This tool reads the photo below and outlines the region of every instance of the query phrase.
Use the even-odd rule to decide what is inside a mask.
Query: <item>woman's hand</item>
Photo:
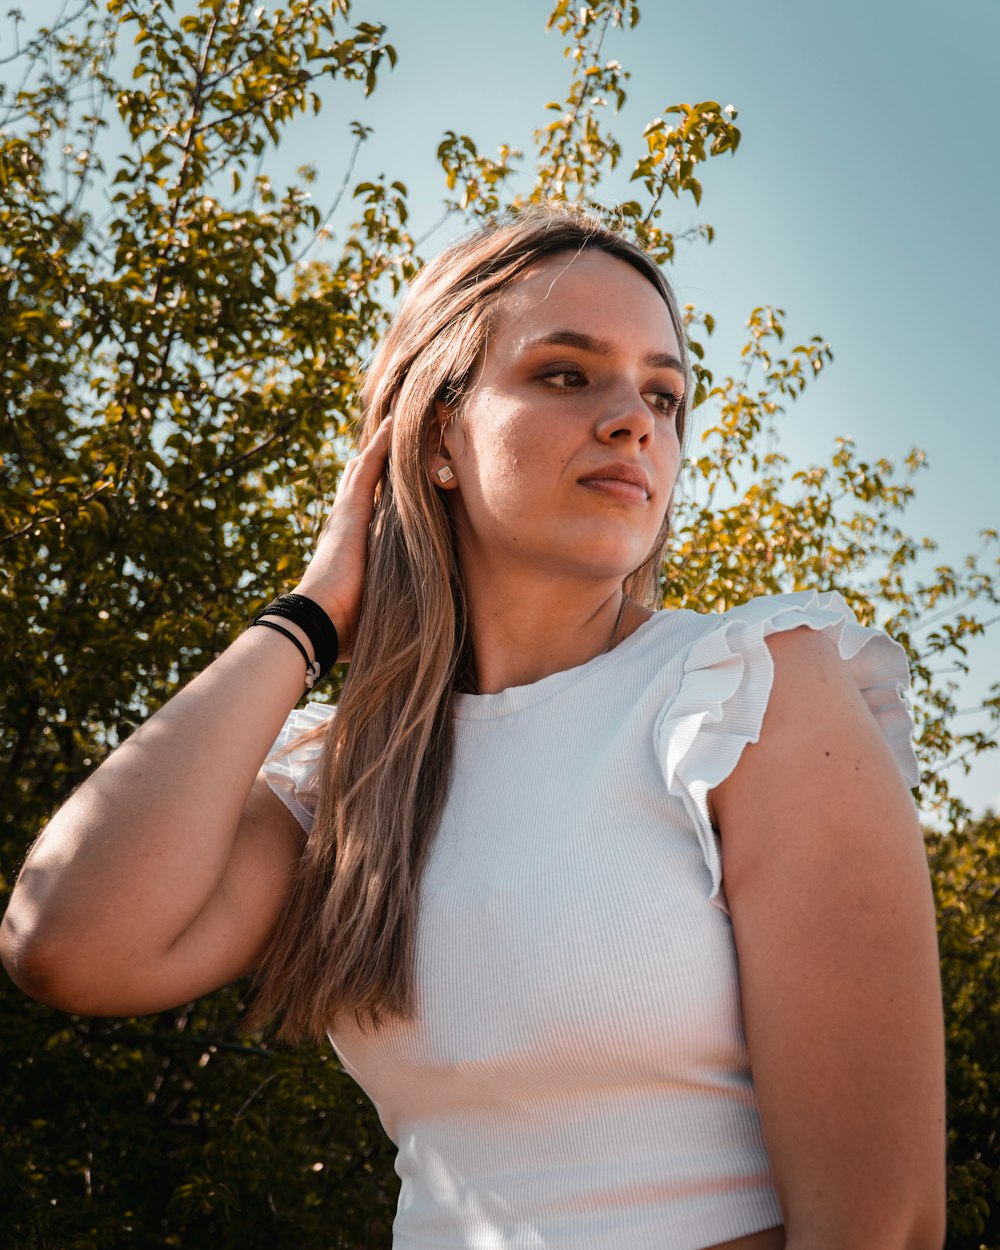
[[[377,490],[387,464],[392,418],[390,413],[364,450],[348,462],[314,554],[296,590],[319,604],[329,615],[337,631],[340,644],[339,660],[349,659],[358,619],[366,569],[368,536],[377,501]]]

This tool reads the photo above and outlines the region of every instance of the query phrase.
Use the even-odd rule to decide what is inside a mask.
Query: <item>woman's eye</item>
[[[576,369],[562,368],[542,375],[544,381],[561,390],[576,389],[586,384],[586,379],[582,371]]]
[[[683,401],[683,396],[673,391],[655,391],[647,393],[650,403],[663,414],[672,417],[677,413]]]

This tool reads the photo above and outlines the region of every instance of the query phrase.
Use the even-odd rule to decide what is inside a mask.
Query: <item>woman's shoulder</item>
[[[883,631],[863,624],[838,592],[800,591],[754,598],[719,614],[681,610],[684,640],[679,680],[657,719],[656,744],[670,793],[685,802],[703,840],[714,878],[713,901],[719,901],[721,868],[708,801],[710,792],[732,774],[746,747],[759,741],[775,681],[775,655],[779,651],[785,689],[789,671],[809,675],[809,665],[830,662],[843,670],[843,678],[858,689],[908,786],[917,785],[920,771],[912,747],[913,722],[906,696],[910,672],[905,651]],[[817,683],[803,680],[802,691],[813,691]]]
[[[700,609],[687,606],[655,612],[642,628],[648,631],[651,645],[671,650],[698,650],[686,660],[685,668],[698,668],[702,663],[711,665],[736,650],[742,653],[759,649],[768,637],[803,628],[823,634],[836,645],[843,659],[851,660],[872,642],[880,654],[895,656],[895,669],[902,663],[900,679],[908,684],[908,669],[904,649],[879,628],[863,624],[842,595],[836,591],[803,590],[757,596],[721,611]]]
[[[808,618],[805,623],[829,624],[839,621],[857,623],[857,615],[840,592],[833,590],[804,589],[795,591],[759,595],[722,609],[716,607],[704,608],[687,603],[674,609],[664,609],[653,614],[655,618],[677,616],[699,623],[701,633],[709,633],[735,622],[746,624],[778,622],[777,629],[786,614],[802,615]]]
[[[816,653],[814,640],[802,637],[801,630],[822,636],[834,649],[878,719],[893,721],[894,737],[909,737],[912,726],[904,696],[910,684],[909,664],[904,648],[881,629],[863,624],[839,592],[809,590],[756,597],[717,614],[680,609],[676,637],[683,652],[683,675],[668,717],[674,720],[698,713],[721,731],[738,726],[758,728],[774,682],[773,648],[780,645],[784,654],[798,655],[803,663]],[[789,638],[790,647],[774,642],[777,636],[799,633],[799,641]]]

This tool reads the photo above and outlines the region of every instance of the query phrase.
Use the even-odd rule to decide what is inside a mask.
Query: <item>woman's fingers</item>
[[[385,470],[390,445],[391,417],[385,418],[366,447],[346,464],[333,504],[329,511],[314,555],[298,587],[299,591],[319,602],[333,619],[341,639],[343,654],[353,636],[363,590],[369,528],[375,511],[377,490]]]
[[[393,418],[391,412],[381,423],[375,434],[362,452],[348,464],[357,466],[356,470],[381,476],[389,451]]]
[[[376,433],[364,449],[346,463],[337,496],[338,500],[346,488],[353,486],[357,478],[357,485],[370,485],[373,492],[384,471],[389,449],[392,415],[384,419]]]

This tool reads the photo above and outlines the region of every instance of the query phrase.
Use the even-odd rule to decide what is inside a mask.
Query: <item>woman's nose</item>
[[[597,423],[597,435],[603,441],[619,441],[644,443],[650,438],[654,429],[654,418],[647,403],[635,387],[629,385],[618,388],[614,394],[608,396]]]

